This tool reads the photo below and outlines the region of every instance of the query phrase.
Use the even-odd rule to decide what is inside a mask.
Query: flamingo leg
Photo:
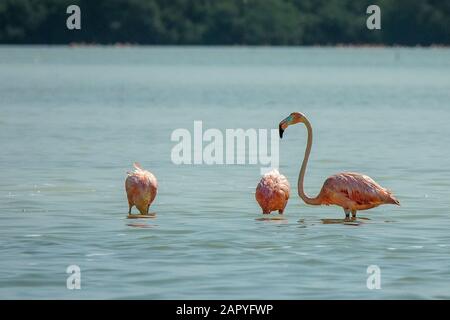
[[[356,219],[356,216],[357,210],[352,210],[352,219]]]
[[[131,214],[132,205],[130,203],[129,205],[129,210],[128,214]]]
[[[344,209],[345,214],[346,218],[346,220],[350,218],[350,210],[348,209]]]

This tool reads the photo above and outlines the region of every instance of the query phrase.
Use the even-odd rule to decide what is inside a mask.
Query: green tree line
[[[103,44],[124,43],[174,45],[320,45],[353,44],[416,45],[450,44],[450,0],[242,0],[0,0],[0,43],[19,44],[64,44],[76,42]],[[366,8],[373,3],[381,7],[381,30],[368,30],[366,26]],[[81,9],[81,30],[67,30],[66,25],[67,14],[65,9],[72,4],[77,4]]]

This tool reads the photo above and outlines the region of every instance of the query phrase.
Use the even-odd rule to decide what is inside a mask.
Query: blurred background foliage
[[[450,44],[450,0],[247,0],[0,0],[0,43],[20,44],[18,43],[63,44],[76,42],[103,44],[124,43],[186,45],[320,45],[353,44],[415,45]],[[371,4],[378,4],[381,9],[382,30],[369,31],[366,27],[366,8]],[[66,8],[71,4],[79,5],[81,9],[81,30],[71,31],[66,28]]]

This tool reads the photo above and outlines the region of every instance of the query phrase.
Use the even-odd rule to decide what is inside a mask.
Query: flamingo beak
[[[291,115],[280,122],[279,127],[279,135],[281,140],[283,136],[283,134],[285,130],[289,125],[292,120]]]
[[[282,125],[280,122],[279,127],[279,134],[281,140],[283,138],[284,128],[283,130]]]

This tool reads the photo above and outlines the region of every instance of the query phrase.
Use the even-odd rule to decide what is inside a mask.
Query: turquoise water
[[[212,298],[311,299],[450,298],[450,123],[450,49],[254,48],[134,48],[0,47],[0,298],[128,298],[151,299]],[[293,111],[307,114],[314,128],[314,143],[305,183],[307,193],[316,194],[327,176],[345,170],[363,172],[394,192],[403,206],[384,206],[360,213],[359,225],[324,224],[322,219],[342,219],[343,211],[338,207],[307,207],[297,196],[296,181],[306,142],[306,131],[301,126],[289,128],[280,144],[280,170],[292,184],[292,194],[283,219],[263,221],[253,193],[260,176],[260,165],[173,165],[171,133],[179,127],[193,131],[193,120],[202,120],[204,129],[213,128],[277,128],[279,121]],[[154,219],[126,220],[128,209],[123,182],[134,161],[139,161],[159,178],[159,193],[150,210],[157,213]],[[81,290],[66,289],[66,267],[77,264],[81,270]],[[381,290],[369,290],[366,285],[368,265],[378,265],[381,271]]]

